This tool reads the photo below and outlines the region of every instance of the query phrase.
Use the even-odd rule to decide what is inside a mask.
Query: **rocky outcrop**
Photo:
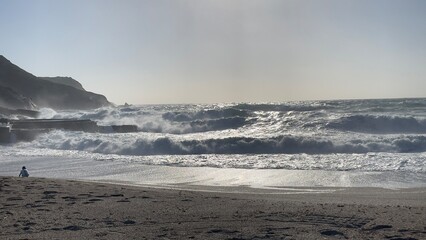
[[[84,90],[81,84],[68,80],[64,81],[60,79],[56,78],[56,80],[41,78],[39,78],[25,71],[12,63],[4,57],[0,55],[0,86],[5,93],[8,92],[8,96],[1,99],[0,106],[8,108],[17,108],[17,105],[23,106],[19,108],[31,109],[30,105],[34,104],[40,107],[47,107],[55,109],[92,109],[110,105],[105,96],[90,92]],[[23,99],[27,99],[26,101],[22,102]]]
[[[4,87],[0,86],[0,106],[6,107],[14,109],[28,109],[32,110],[37,108],[36,104],[30,99],[18,93],[12,89],[7,87]]]

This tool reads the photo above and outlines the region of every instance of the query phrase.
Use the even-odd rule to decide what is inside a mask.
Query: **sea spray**
[[[283,103],[248,103],[197,105],[149,105],[114,107],[108,107],[87,111],[55,111],[48,109],[42,109],[42,118],[92,119],[100,125],[110,125],[133,124],[138,126],[138,133],[87,133],[83,132],[53,131],[40,135],[36,140],[1,147],[2,154],[12,154],[28,156],[36,153],[46,155],[71,154],[95,160],[126,161],[144,164],[203,167],[252,168],[273,169],[277,168],[305,170],[374,171],[402,171],[425,172],[426,132],[426,99],[393,99],[387,100],[315,101]]]

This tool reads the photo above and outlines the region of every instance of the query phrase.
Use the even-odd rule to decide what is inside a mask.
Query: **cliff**
[[[87,91],[77,81],[59,77],[46,79],[37,77],[13,64],[3,56],[0,55],[0,92],[2,97],[0,97],[0,107],[13,108],[33,109],[35,104],[39,107],[47,107],[55,109],[92,109],[110,105],[105,96]],[[3,95],[3,92],[8,94]]]

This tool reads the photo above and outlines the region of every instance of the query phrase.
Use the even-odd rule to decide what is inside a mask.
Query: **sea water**
[[[359,186],[404,187],[426,186],[426,99],[388,99],[376,100],[307,101],[278,103],[190,104],[184,105],[139,105],[110,107],[87,111],[55,111],[51,109],[41,109],[41,118],[92,119],[100,125],[113,125],[132,124],[137,125],[139,133],[94,133],[55,130],[39,136],[33,142],[19,142],[0,146],[0,174],[8,175],[19,170],[19,165],[26,164],[35,176],[117,181],[128,183],[165,184],[237,185],[261,186]]]

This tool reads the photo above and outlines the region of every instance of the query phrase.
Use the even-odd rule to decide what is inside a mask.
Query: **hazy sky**
[[[81,82],[86,89],[106,95],[109,100],[116,103],[192,103],[249,101],[254,102],[320,99],[411,97],[426,97],[426,1],[422,0],[313,0],[309,1],[299,0],[133,0],[0,0],[0,38],[1,54],[19,66],[38,76],[70,76]]]

